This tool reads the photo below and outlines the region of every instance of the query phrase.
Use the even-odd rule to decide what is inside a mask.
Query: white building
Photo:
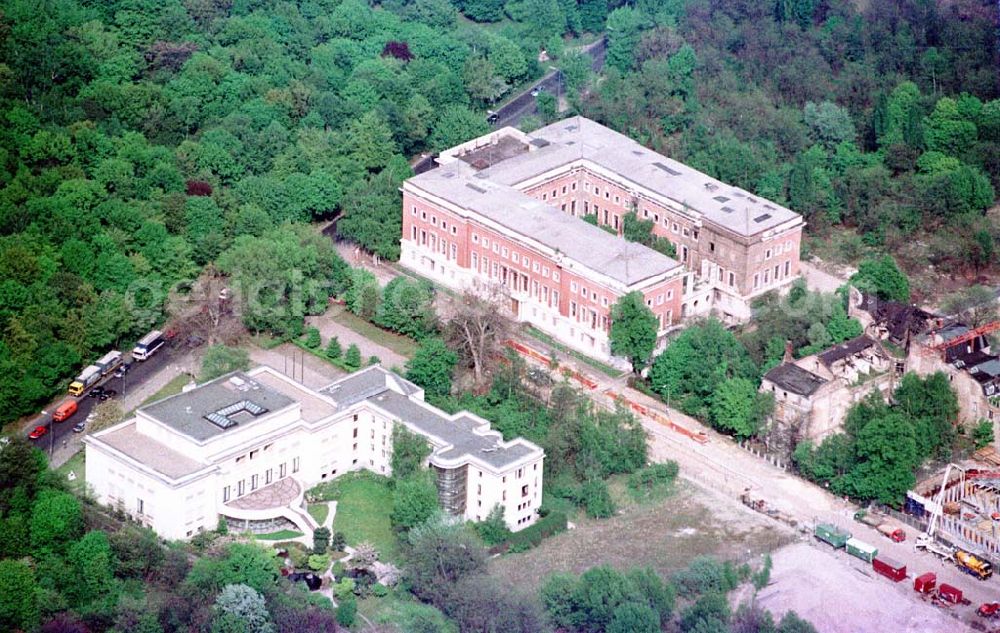
[[[262,533],[288,528],[310,533],[317,525],[305,509],[304,494],[309,487],[347,472],[365,469],[379,474],[390,475],[393,425],[399,423],[427,439],[433,450],[428,462],[435,473],[441,505],[447,512],[471,520],[482,520],[496,504],[503,505],[508,526],[515,531],[534,523],[542,497],[543,449],[521,438],[506,442],[485,420],[465,411],[450,415],[424,402],[421,388],[377,366],[358,371],[320,390],[312,390],[269,367],[228,375],[139,409],[134,418],[85,438],[88,482],[100,503],[119,507],[167,539],[187,539],[202,530],[214,529],[223,515],[232,529]]]

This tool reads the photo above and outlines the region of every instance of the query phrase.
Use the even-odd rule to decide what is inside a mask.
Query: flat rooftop
[[[162,474],[171,479],[177,479],[196,472],[207,466],[184,455],[166,445],[138,432],[134,421],[110,432],[100,435],[100,440],[108,445],[140,463]]]
[[[502,468],[541,451],[540,447],[520,438],[504,443],[500,432],[490,430],[488,423],[463,412],[453,418],[442,411],[413,397],[421,389],[412,383],[378,366],[374,366],[346,377],[321,390],[345,408],[361,401],[366,401],[418,430],[421,434],[434,437],[449,446],[438,450],[432,455],[448,460],[460,460],[466,457],[475,457],[496,468]]]
[[[827,380],[815,374],[792,363],[784,363],[766,372],[764,378],[784,390],[803,396],[809,396],[825,384]]]
[[[478,170],[459,160],[414,177],[409,181],[420,189],[480,215],[512,232],[523,236],[567,257],[570,261],[563,264],[572,271],[572,263],[576,261],[627,286],[682,268],[679,262],[643,245],[620,238],[519,191],[514,187],[481,177],[492,170]],[[510,160],[517,161],[531,153]]]
[[[298,401],[276,389],[241,372],[229,374],[185,392],[164,399],[140,409],[142,413],[199,442],[207,441],[233,428],[243,428],[265,417],[268,413],[284,409]]]

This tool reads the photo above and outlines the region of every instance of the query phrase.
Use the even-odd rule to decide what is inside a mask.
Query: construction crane
[[[995,321],[970,330],[954,338],[938,343],[925,346],[924,351],[929,354],[942,353],[949,348],[964,344],[991,333],[1000,330],[1000,321]],[[931,330],[929,336],[931,342],[936,334],[936,330]]]
[[[937,542],[934,537],[943,511],[944,498],[953,469],[959,471],[959,485],[964,487],[965,471],[959,466],[949,463],[945,471],[940,488],[935,497],[932,507],[927,509],[931,515],[926,532],[917,536],[915,543],[915,548],[924,549],[941,557],[951,559],[955,552],[954,548]]]

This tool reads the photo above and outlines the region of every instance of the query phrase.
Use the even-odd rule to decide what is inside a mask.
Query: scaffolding
[[[467,487],[467,465],[456,468],[442,468],[435,465],[433,468],[435,473],[439,502],[444,511],[455,516],[463,516],[466,509]]]

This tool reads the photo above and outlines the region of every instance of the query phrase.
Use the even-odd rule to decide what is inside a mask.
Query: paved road
[[[560,96],[566,93],[563,77],[561,72],[553,70],[549,72],[538,81],[512,100],[496,110],[498,117],[497,122],[493,124],[494,129],[506,126],[517,126],[523,117],[537,114],[537,105],[536,98],[530,94],[535,88]],[[593,72],[600,72],[603,68],[605,63],[607,50],[607,39],[603,37],[582,50],[592,57],[592,67]],[[423,173],[436,167],[435,155],[421,155],[418,160],[411,162],[411,166],[415,174]]]
[[[85,420],[87,416],[100,401],[85,394],[77,399],[78,411],[66,421],[58,423],[52,423],[52,414],[61,403],[74,398],[68,395],[52,403],[34,420],[26,428],[26,433],[38,426],[47,426],[51,431],[39,439],[31,441],[39,448],[50,453],[73,435],[72,428],[76,423]],[[141,385],[169,362],[174,355],[184,353],[184,348],[180,345],[173,347],[168,344],[163,347],[148,360],[141,362],[133,362],[131,368],[124,378],[108,377],[99,384],[108,389],[117,391],[115,398],[121,402],[124,395]]]

